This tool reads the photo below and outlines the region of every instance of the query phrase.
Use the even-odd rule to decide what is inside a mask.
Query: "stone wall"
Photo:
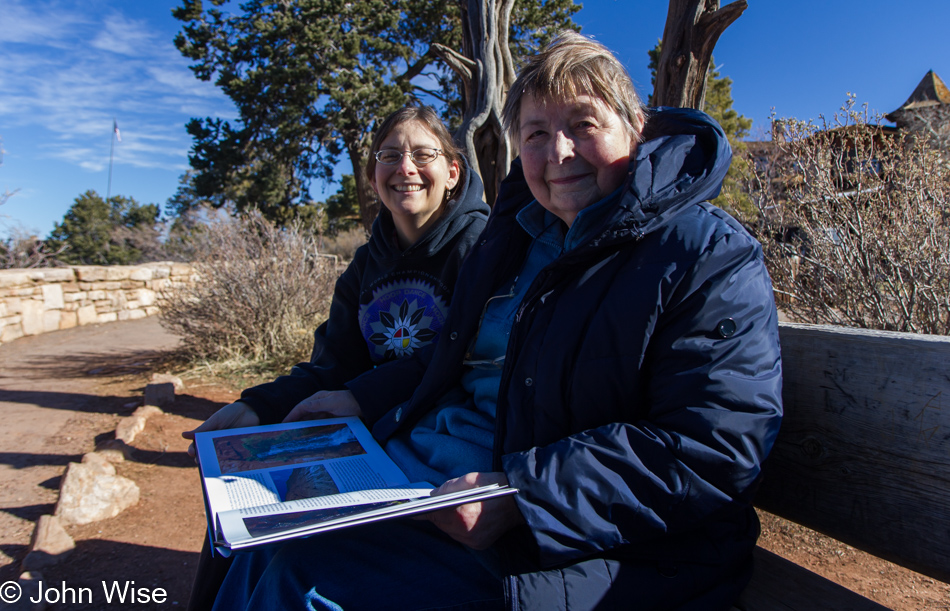
[[[160,262],[133,266],[75,266],[60,268],[0,270],[0,344],[25,336],[90,324],[142,318],[158,312],[161,293],[195,281],[192,266],[182,263]]]

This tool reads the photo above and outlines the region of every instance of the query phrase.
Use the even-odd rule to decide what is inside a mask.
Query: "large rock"
[[[70,463],[63,478],[55,514],[65,524],[84,524],[111,518],[138,502],[140,492],[136,484],[132,481],[116,474],[115,467],[100,456],[93,453],[85,455],[82,463]]]
[[[44,332],[44,309],[43,302],[36,300],[26,299],[22,301],[22,319],[21,324],[24,335],[36,335]]]
[[[174,402],[176,392],[180,392],[184,389],[184,385],[181,379],[175,376],[167,374],[153,374],[150,383],[146,385],[145,391],[144,402],[147,405],[164,406]]]
[[[97,322],[98,318],[96,307],[91,304],[81,307],[77,310],[78,324],[81,326]]]
[[[104,267],[98,266],[74,266],[73,269],[78,280],[84,282],[91,282],[105,280],[106,276],[106,271]]]
[[[127,459],[131,459],[133,452],[133,448],[120,439],[113,439],[100,442],[97,446],[95,453],[100,455],[108,462],[114,463],[123,462]]]
[[[145,405],[135,410],[133,414],[120,420],[117,426],[115,434],[115,438],[127,444],[131,444],[135,437],[144,429],[147,419],[154,415],[158,415],[163,413],[161,409],[154,405]],[[146,388],[146,398],[148,398],[148,391]]]
[[[43,313],[43,332],[49,332],[59,330],[62,316],[62,310],[48,310]]]
[[[48,284],[41,287],[44,305],[46,310],[62,309],[64,306],[64,302],[62,286],[58,284]]]
[[[172,383],[173,386],[176,393],[182,392],[185,388],[183,381],[178,377],[171,374],[153,373],[150,379],[150,383]]]
[[[134,281],[148,281],[152,280],[153,276],[153,270],[147,267],[141,267],[131,270],[129,278]]]
[[[47,283],[60,282],[65,283],[75,281],[76,276],[72,268],[47,268],[42,270],[41,269],[42,280]]]
[[[28,274],[22,270],[0,270],[0,288],[12,288],[30,284],[31,280]]]
[[[63,527],[57,516],[43,515],[37,520],[30,544],[29,551],[22,563],[22,570],[31,571],[57,564],[66,558],[76,548],[73,540]]]

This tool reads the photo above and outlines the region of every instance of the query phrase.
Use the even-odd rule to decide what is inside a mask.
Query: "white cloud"
[[[21,127],[35,127],[36,153],[47,158],[61,160],[90,171],[101,171],[108,163],[113,118],[119,123],[123,141],[116,144],[114,164],[182,171],[187,167],[187,155],[192,142],[183,125],[193,116],[234,116],[233,107],[212,84],[198,81],[187,67],[188,63],[175,48],[168,30],[122,12],[129,6],[123,2],[79,0],[0,0],[0,88],[0,124]]]
[[[96,48],[118,54],[130,56],[138,56],[145,55],[155,44],[153,32],[149,31],[145,23],[129,19],[119,15],[111,15],[105,18],[104,27],[92,41],[91,45]]]
[[[4,0],[0,10],[0,42],[11,42],[63,46],[60,41],[67,37],[67,33],[85,22],[81,15],[62,8],[59,3],[51,2],[43,11],[38,11],[36,5],[13,0]]]

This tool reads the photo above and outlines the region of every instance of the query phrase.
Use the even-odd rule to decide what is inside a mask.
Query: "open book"
[[[515,489],[505,486],[493,485],[433,497],[430,483],[412,484],[383,450],[358,418],[338,418],[196,433],[195,441],[204,494],[211,541],[217,551],[234,550],[390,518],[412,515],[514,493]]]

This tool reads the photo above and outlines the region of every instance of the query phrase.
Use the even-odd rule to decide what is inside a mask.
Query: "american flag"
[[[121,143],[121,138],[120,131],[117,125],[117,123],[114,119],[113,125],[114,133],[117,141]]]

